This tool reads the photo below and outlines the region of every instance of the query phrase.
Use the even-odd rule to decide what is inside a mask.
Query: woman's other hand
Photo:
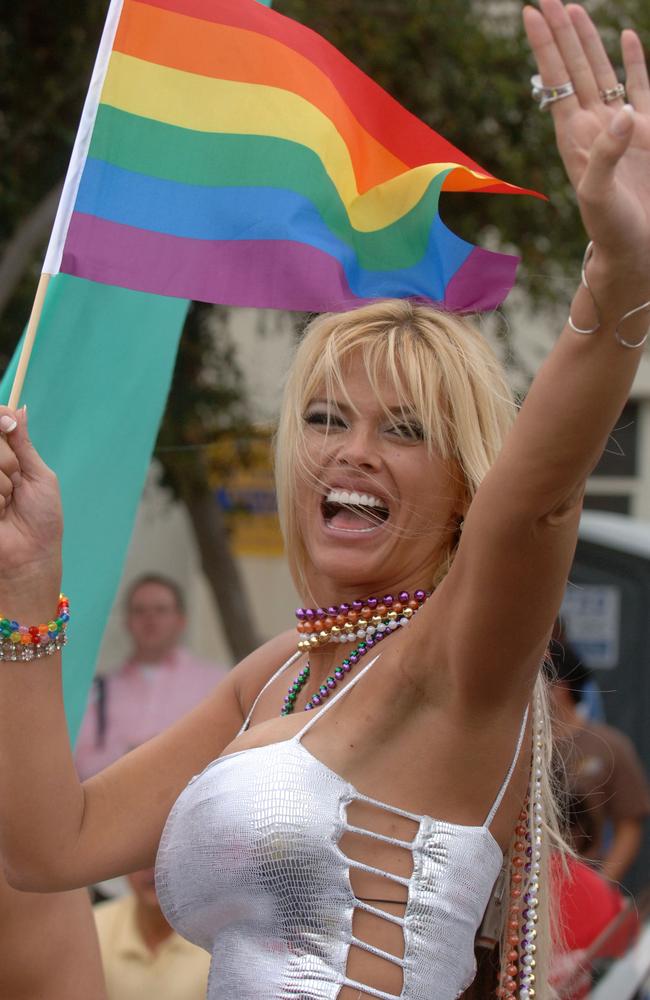
[[[16,412],[0,405],[0,530],[0,565],[2,569],[0,584],[0,613],[14,616],[34,610],[42,615],[53,614],[60,587],[61,571],[62,511],[58,483],[55,474],[42,460],[29,438],[26,407]]]
[[[575,4],[564,5],[560,0],[540,0],[540,10],[527,6],[524,11],[525,28],[544,86],[556,86],[571,81],[576,94],[551,103],[558,148],[577,197],[584,225],[601,256],[627,274],[628,281],[642,286],[646,278],[650,253],[650,90],[647,68],[641,43],[635,32],[628,29],[622,33],[621,44],[626,76],[627,98],[634,110],[620,97],[606,103],[602,96],[616,87],[618,80],[596,28],[584,8]]]

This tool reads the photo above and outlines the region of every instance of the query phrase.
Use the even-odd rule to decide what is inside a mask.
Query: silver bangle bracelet
[[[589,292],[598,318],[598,324],[591,328],[581,328],[576,325],[570,313],[568,320],[568,324],[572,331],[583,336],[590,336],[594,334],[601,328],[602,322],[600,311],[597,301],[587,278],[586,271],[587,266],[593,254],[594,244],[591,240],[586,248],[581,267],[581,281],[584,288]],[[634,350],[643,347],[650,335],[650,329],[640,341],[633,343],[626,340],[620,332],[620,326],[628,319],[646,310],[650,310],[650,300],[643,304],[625,313],[617,323],[614,333],[615,339],[622,347]]]
[[[0,640],[0,662],[25,662],[53,655],[60,651],[67,642],[67,634],[63,631],[57,638],[39,645],[25,645],[19,642],[13,642],[8,639]]]
[[[586,276],[586,267],[593,254],[594,241],[590,241],[587,246],[584,254],[581,269],[581,282],[583,286],[589,293],[593,302],[598,319],[598,323],[593,328],[581,328],[576,325],[572,318],[571,314],[569,314],[568,323],[573,332],[581,335],[590,336],[594,334],[600,329],[601,325],[600,311]]]

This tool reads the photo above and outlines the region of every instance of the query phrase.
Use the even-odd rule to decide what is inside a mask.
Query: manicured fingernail
[[[13,431],[17,426],[17,421],[13,418],[6,414],[0,417],[0,430],[5,433],[9,433]]]
[[[617,113],[611,121],[609,126],[609,130],[612,135],[619,137],[627,133],[633,122],[634,108],[629,104],[625,104]]]

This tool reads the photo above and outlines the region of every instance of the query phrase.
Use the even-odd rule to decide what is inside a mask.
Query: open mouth
[[[327,526],[339,530],[353,532],[367,532],[375,530],[387,522],[390,516],[390,512],[384,500],[371,494],[354,492],[338,489],[331,489],[323,499],[321,505],[322,515]]]

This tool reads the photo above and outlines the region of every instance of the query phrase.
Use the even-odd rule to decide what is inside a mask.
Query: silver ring
[[[600,91],[600,97],[603,102],[607,104],[616,100],[621,99],[625,100],[626,96],[626,90],[624,84],[619,82],[614,87]]]
[[[548,106],[553,103],[574,95],[575,91],[574,87],[571,81],[556,86],[550,87],[544,86],[540,75],[536,74],[531,78],[532,92],[532,97],[539,105],[540,110],[544,110]]]

